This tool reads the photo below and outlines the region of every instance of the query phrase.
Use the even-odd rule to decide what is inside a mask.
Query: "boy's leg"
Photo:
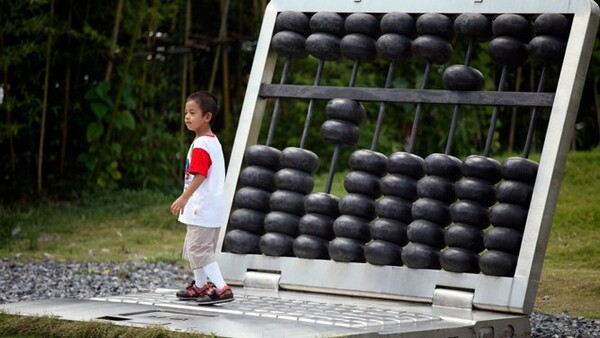
[[[213,286],[212,284],[208,284],[206,278],[206,273],[202,266],[208,261],[214,261],[214,248],[212,231],[206,231],[211,228],[206,228],[190,225],[188,225],[183,249],[183,258],[188,260],[194,273],[194,281],[185,290],[181,290],[176,293],[177,297],[181,300],[192,300],[204,297]],[[217,237],[218,239],[218,230]]]

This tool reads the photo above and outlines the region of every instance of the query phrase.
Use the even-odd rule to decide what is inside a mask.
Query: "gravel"
[[[63,263],[50,260],[42,262],[26,263],[4,259],[0,261],[0,304],[52,298],[88,298],[102,296],[119,295],[150,291],[158,287],[167,288],[179,288],[187,284],[191,276],[183,267],[164,263],[132,262],[118,264],[112,263]],[[557,315],[535,312],[529,316],[532,327],[532,338],[585,338],[600,337],[600,320],[596,320],[579,317],[573,317],[565,313]]]

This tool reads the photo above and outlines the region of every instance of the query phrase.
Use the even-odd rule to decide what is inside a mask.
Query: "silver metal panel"
[[[353,0],[304,0],[300,1],[272,0],[267,7],[244,102],[226,180],[228,204],[231,208],[245,148],[256,143],[266,102],[258,96],[261,83],[271,83],[277,56],[268,51],[277,13],[286,10],[309,12],[330,11],[346,13],[355,12],[384,13],[394,11],[413,13],[439,12],[448,14],[469,12],[534,14],[539,13],[554,13],[573,14],[573,22],[549,123],[538,172],[516,271],[514,278],[486,276],[482,274],[454,273],[443,271],[410,269],[405,267],[381,267],[357,263],[343,263],[284,257],[269,257],[258,255],[238,255],[222,252],[217,255],[226,279],[233,283],[242,283],[247,270],[269,270],[281,272],[280,286],[289,289],[423,301],[430,303],[437,285],[474,290],[473,305],[478,308],[529,314],[533,307],[559,188],[587,69],[598,24],[599,9],[592,0],[550,1],[516,0],[490,1],[455,0],[439,1],[408,0],[404,1],[376,0],[361,1]],[[221,249],[225,232],[223,228],[218,242]],[[374,295],[373,279],[379,281]]]

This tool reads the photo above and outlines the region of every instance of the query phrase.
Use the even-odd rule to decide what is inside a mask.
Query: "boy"
[[[185,123],[189,131],[195,132],[196,136],[187,154],[185,176],[184,191],[172,204],[170,208],[174,215],[179,214],[178,220],[188,226],[183,247],[183,258],[189,261],[194,274],[194,280],[185,290],[177,291],[176,296],[181,300],[194,300],[203,304],[212,304],[233,301],[233,293],[230,287],[225,283],[215,258],[216,247],[220,227],[226,223],[226,216],[224,196],[225,164],[221,146],[215,134],[212,133],[211,127],[217,115],[217,105],[215,96],[208,92],[201,91],[190,94],[185,105]],[[211,282],[206,282],[208,277]]]

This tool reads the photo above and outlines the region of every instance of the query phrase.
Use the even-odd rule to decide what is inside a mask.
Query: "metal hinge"
[[[267,290],[276,291],[279,289],[279,282],[281,276],[279,272],[253,271],[247,271],[244,279],[243,284],[244,288],[250,288]]]
[[[434,292],[432,302],[432,306],[466,309],[472,309],[473,304],[474,292],[470,290],[460,290],[437,286]]]

